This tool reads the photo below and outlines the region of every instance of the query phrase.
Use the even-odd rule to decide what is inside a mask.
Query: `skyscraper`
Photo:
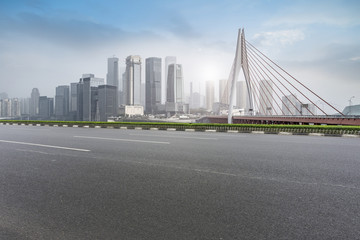
[[[69,94],[69,86],[65,85],[61,86],[56,87],[55,104],[55,115],[57,120],[65,120],[68,118],[69,110],[69,99],[70,101]]]
[[[98,85],[104,85],[104,79],[95,77],[94,74],[83,74],[77,87],[77,119],[80,121],[94,121],[98,119]]]
[[[70,103],[69,112],[76,112],[77,110],[77,91],[78,83],[71,83],[70,86]]]
[[[14,98],[12,99],[11,100],[11,116],[14,117],[19,117],[21,116],[20,107],[20,102],[18,98]]]
[[[212,81],[206,81],[206,106],[207,110],[213,111],[212,110],[214,101],[214,82]]]
[[[169,56],[165,57],[165,76],[162,82],[162,98],[161,103],[165,103],[166,102],[167,88],[167,82],[168,72],[168,68],[170,64],[176,64],[176,57],[174,56]]]
[[[1,114],[0,116],[5,117],[10,117],[11,115],[11,100],[8,98],[4,99],[2,99],[0,100],[1,104]]]
[[[184,93],[184,85],[183,74],[182,65],[180,64],[170,64],[168,69],[167,84],[167,102],[180,103],[184,103],[185,98]]]
[[[249,107],[249,103],[248,105],[249,100],[246,82],[244,81],[239,81],[237,82],[236,91],[236,106],[240,108],[240,109],[244,109],[245,112],[247,112]]]
[[[268,80],[261,80],[259,84],[259,100],[260,106],[259,113],[262,115],[272,115],[273,113],[272,105],[273,103],[273,99],[272,82]]]
[[[227,79],[221,79],[223,80],[219,80],[219,102],[223,104],[229,104],[230,92],[230,86],[227,85]]]
[[[147,58],[146,61],[146,73],[145,77],[146,83],[145,89],[146,89],[145,95],[146,101],[145,106],[145,111],[152,114],[156,113],[158,104],[161,104],[161,58],[151,57],[153,58]]]
[[[108,85],[100,85],[98,88],[98,101],[99,115],[100,121],[107,121],[108,117],[113,116],[117,116],[117,111],[118,109],[116,96],[117,92],[117,90],[116,86]]]
[[[39,117],[43,120],[49,120],[53,113],[53,107],[54,103],[53,98],[49,98],[46,96],[40,96],[39,99]]]
[[[113,58],[108,58],[108,64],[107,79],[107,83],[105,84],[115,86],[117,90],[115,91],[117,92],[116,97],[117,105],[120,104],[120,98],[119,100],[120,94],[119,75],[119,67],[118,63],[119,59],[115,57],[111,57]]]
[[[301,107],[301,103],[296,99],[296,95],[288,95],[282,97],[282,111],[284,115],[300,115]]]
[[[30,107],[30,98],[22,98],[21,100],[20,98],[20,103],[21,107],[20,107],[21,109],[20,110],[22,115],[29,115]]]
[[[141,105],[141,60],[140,56],[135,56],[131,55],[126,58],[126,105]]]
[[[30,116],[32,116],[33,117],[38,115],[39,111],[39,100],[40,94],[38,89],[37,88],[33,88],[31,93],[30,106]]]
[[[119,59],[115,57],[111,57],[113,58],[108,58],[107,72],[107,76],[106,80],[107,80],[106,84],[109,85],[116,86],[118,90],[119,88],[119,70],[118,63]]]

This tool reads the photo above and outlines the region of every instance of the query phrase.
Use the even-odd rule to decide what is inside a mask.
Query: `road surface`
[[[348,138],[251,134],[214,133],[140,130],[127,130],[0,125],[0,239],[358,239],[360,234],[360,138]]]

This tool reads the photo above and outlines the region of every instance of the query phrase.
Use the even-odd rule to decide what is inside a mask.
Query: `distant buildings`
[[[111,57],[113,58],[108,58],[107,71],[106,84],[109,85],[115,86],[118,90],[119,88],[119,67],[118,65],[119,59],[115,57]]]
[[[178,64],[170,64],[168,68],[167,85],[167,102],[176,103],[183,103],[185,99],[184,88],[184,83],[183,76],[182,65]]]
[[[40,94],[38,89],[37,88],[33,88],[31,93],[30,104],[30,117],[34,117],[38,115],[39,111],[39,100]]]
[[[273,113],[273,97],[272,82],[268,80],[261,80],[259,83],[259,108],[260,106],[259,113],[261,115],[272,115]]]
[[[81,78],[77,87],[77,99],[78,97],[77,104],[77,121],[95,121],[99,120],[98,101],[98,85],[104,85],[104,79],[95,77],[94,74],[83,74],[82,78]]]
[[[116,100],[118,106],[120,103],[119,94],[120,96],[119,75],[119,63],[118,65],[119,59],[115,57],[111,57],[113,58],[108,58],[108,64],[107,79],[106,83],[107,85],[111,85],[116,87]]]
[[[116,86],[108,85],[100,85],[98,88],[98,108],[100,121],[107,121],[108,117],[112,117],[117,116],[118,112],[117,97],[117,88]]]
[[[53,98],[49,98],[46,96],[40,96],[39,99],[39,112],[38,117],[42,120],[48,120],[53,115],[54,111],[54,102]]]
[[[288,95],[282,97],[282,111],[284,115],[300,115],[301,107],[301,103],[296,99],[296,95]]]
[[[78,82],[73,82],[68,85],[56,86],[54,99],[47,96],[41,96],[39,91],[36,87],[32,90],[30,98],[20,99],[9,99],[6,93],[0,93],[0,117],[20,117],[24,119],[58,120],[97,121],[106,121],[111,117],[117,117],[120,112],[128,116],[141,115],[145,112],[152,115],[169,113],[167,115],[172,115],[176,113],[189,113],[189,104],[185,102],[185,98],[189,101],[193,101],[195,107],[200,107],[200,103],[205,104],[205,99],[198,92],[185,97],[183,72],[182,64],[176,64],[176,57],[170,56],[165,58],[165,70],[166,74],[165,79],[161,76],[163,75],[162,58],[150,57],[145,60],[145,81],[142,81],[142,60],[140,56],[136,55],[130,55],[125,59],[126,67],[121,75],[121,81],[119,81],[119,59],[115,57],[107,58],[107,66],[106,85],[103,78],[98,78],[93,74],[83,74]],[[162,94],[165,89],[166,93],[166,104],[162,103],[163,98]],[[210,106],[214,97],[210,97],[210,102],[207,104]],[[213,95],[214,90],[213,85],[210,91]],[[162,84],[164,80],[166,84]]]
[[[239,81],[235,84],[237,84],[236,89],[236,105],[239,109],[243,109],[245,114],[246,113],[249,111],[249,97],[247,89],[247,86],[245,81]]]
[[[69,93],[70,93],[69,86],[65,85],[61,86],[56,87],[55,104],[55,116],[57,120],[68,120],[70,100]]]
[[[161,89],[162,83],[161,85],[162,63],[161,58],[151,57],[153,58],[147,58],[146,60],[145,73],[145,100],[146,98],[145,107],[145,112],[149,114],[153,114],[157,113],[158,109],[158,107],[161,103]]]
[[[182,65],[178,64],[170,64],[168,68],[167,85],[167,95],[166,100],[167,98],[165,109],[169,116],[179,112],[189,112],[189,105],[185,103],[184,83]]]
[[[214,82],[212,81],[206,81],[206,109],[210,111],[214,110],[213,109],[214,99]]]
[[[175,56],[169,56],[165,57],[165,68],[164,66],[165,72],[164,79],[162,83],[162,103],[165,104],[167,96],[167,87],[168,69],[170,64],[176,64],[177,61]]]
[[[223,104],[229,104],[230,96],[230,87],[227,83],[227,79],[221,79],[223,80],[219,80],[219,102]]]
[[[128,105],[141,105],[141,60],[140,56],[135,56],[131,55],[126,58],[126,65],[125,88],[126,101],[125,104]]]

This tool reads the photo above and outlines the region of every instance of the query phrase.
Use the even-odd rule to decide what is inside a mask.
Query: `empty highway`
[[[0,239],[359,239],[360,232],[360,138],[319,137],[313,136],[286,136],[254,134],[105,129],[0,125]]]

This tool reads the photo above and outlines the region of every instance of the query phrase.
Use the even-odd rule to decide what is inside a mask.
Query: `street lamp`
[[[351,115],[351,109],[352,103],[352,99],[356,97],[354,96],[352,96],[349,100],[349,115]]]

